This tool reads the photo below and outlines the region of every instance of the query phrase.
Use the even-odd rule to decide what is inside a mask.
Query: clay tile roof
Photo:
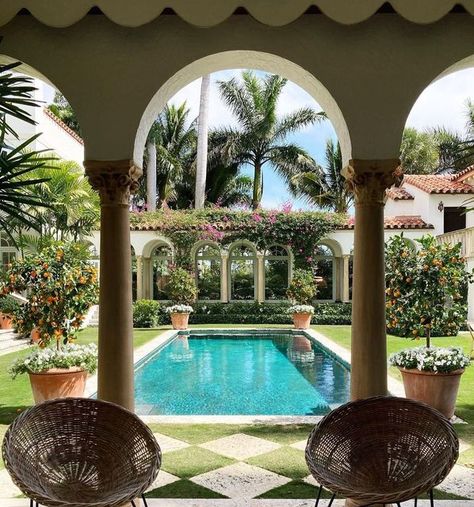
[[[403,183],[412,185],[429,194],[474,194],[474,188],[473,186],[453,178],[453,175],[405,175]]]
[[[451,176],[451,180],[454,181],[463,181],[468,178],[474,175],[474,165],[470,165],[472,166],[469,166],[463,170]]]
[[[400,215],[402,216],[384,217],[384,229],[434,229],[433,225],[427,223],[418,215]],[[346,229],[353,229],[355,221],[354,222],[354,217],[349,217],[347,223],[339,228]]]
[[[66,132],[77,141],[81,144],[84,144],[83,139],[75,132],[71,129],[60,119],[53,113],[47,108],[45,108],[47,107],[43,108],[43,112],[52,120],[57,124]]]
[[[396,200],[413,200],[414,198],[405,188],[399,187],[392,187],[386,191],[386,196],[391,199]]]

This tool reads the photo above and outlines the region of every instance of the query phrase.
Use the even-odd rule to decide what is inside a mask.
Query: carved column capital
[[[349,188],[354,194],[356,204],[369,205],[383,205],[385,201],[385,193],[387,188],[389,188],[399,180],[402,174],[400,164],[400,160],[396,159],[373,160],[357,159],[351,159],[349,165],[342,171]]]
[[[85,172],[91,185],[100,195],[102,206],[129,206],[129,197],[138,189],[138,181],[142,173],[141,169],[133,164],[131,160],[103,161],[87,160],[84,162]]]

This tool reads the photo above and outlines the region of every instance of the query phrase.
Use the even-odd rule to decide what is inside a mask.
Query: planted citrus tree
[[[402,351],[391,356],[390,362],[401,370],[407,396],[416,399],[427,402],[449,417],[453,416],[460,376],[470,361],[458,348],[441,348],[432,346],[432,336],[455,336],[466,319],[467,308],[465,298],[466,287],[472,276],[466,269],[466,264],[461,251],[461,245],[439,244],[433,236],[426,236],[417,240],[418,248],[412,247],[403,236],[395,236],[388,241],[386,249],[386,294],[387,328],[390,333],[408,338],[425,340],[424,346]]]
[[[15,317],[18,328],[24,333],[37,330],[39,348],[26,358],[17,360],[10,369],[12,377],[25,372],[30,375],[35,401],[39,402],[52,397],[83,395],[87,373],[95,371],[97,360],[97,353],[95,345],[79,346],[73,343],[76,334],[83,322],[86,313],[90,306],[97,302],[98,288],[96,269],[89,262],[87,249],[78,243],[61,243],[57,242],[46,247],[36,254],[28,254],[23,258],[14,261],[6,273],[0,292],[5,296],[14,292],[24,293],[28,300]],[[65,386],[74,390],[68,391]]]
[[[168,292],[173,305],[167,308],[166,312],[170,314],[172,323],[174,329],[181,330],[187,329],[189,320],[189,316],[193,309],[191,305],[196,301],[198,291],[196,285],[195,278],[193,274],[183,268],[176,267],[171,270],[168,285]]]
[[[293,304],[287,311],[292,315],[295,328],[300,329],[306,329],[310,327],[311,318],[314,313],[314,306],[311,304],[316,296],[317,288],[315,278],[312,271],[303,269],[296,269],[293,274],[292,280],[287,290],[287,296]]]

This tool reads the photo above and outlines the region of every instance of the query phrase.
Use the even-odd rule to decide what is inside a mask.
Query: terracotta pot
[[[399,368],[402,375],[406,397],[423,402],[435,408],[449,419],[453,417],[461,376],[465,369],[461,369],[448,373],[438,373],[423,371],[416,369],[407,369]]]
[[[293,336],[293,348],[295,351],[302,352],[308,352],[312,351],[311,341],[307,338],[304,336]]]
[[[33,329],[30,334],[30,337],[33,343],[38,343],[40,340],[40,329],[38,328],[33,328]]]
[[[311,313],[294,313],[293,315],[293,319],[294,327],[297,329],[308,329],[310,326],[312,315]]]
[[[178,330],[184,330],[188,329],[189,313],[171,313],[171,320],[173,328],[173,329]]]
[[[84,393],[87,376],[87,371],[77,367],[72,367],[68,369],[53,368],[39,373],[29,373],[29,376],[35,403],[38,404],[44,401],[58,398],[75,397],[83,397]]]
[[[7,314],[2,314],[1,324],[1,328],[4,329],[12,329],[13,327],[13,320],[11,316]]]

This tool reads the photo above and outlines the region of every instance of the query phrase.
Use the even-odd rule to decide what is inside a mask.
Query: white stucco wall
[[[51,99],[51,87],[36,78],[33,85],[38,89],[33,94],[33,98],[43,104],[38,107],[31,107],[25,108],[37,124],[32,125],[20,120],[10,117],[8,118],[8,122],[18,135],[18,140],[11,136],[6,137],[10,145],[16,146],[37,134],[41,132],[41,136],[30,146],[30,149],[39,150],[53,150],[60,159],[76,161],[81,166],[84,159],[84,146],[78,139],[63,128],[45,112],[43,106],[47,104]]]

